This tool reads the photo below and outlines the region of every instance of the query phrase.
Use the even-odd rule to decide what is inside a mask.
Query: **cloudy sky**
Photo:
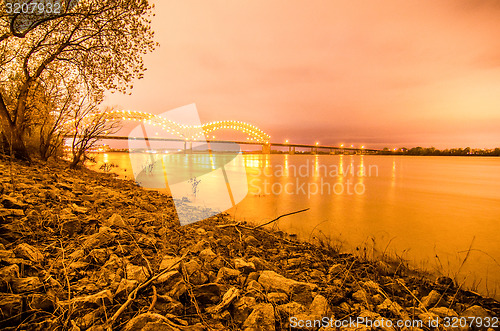
[[[146,57],[147,71],[144,79],[137,82],[130,96],[111,94],[105,103],[127,109],[159,113],[195,102],[203,122],[231,119],[252,123],[271,135],[274,142],[281,142],[288,138],[291,142],[332,144],[347,143],[377,147],[415,146],[456,147],[500,147],[500,1],[496,0],[312,0],[308,1],[286,0],[193,0],[173,1],[157,0],[154,22],[157,40],[162,46]]]

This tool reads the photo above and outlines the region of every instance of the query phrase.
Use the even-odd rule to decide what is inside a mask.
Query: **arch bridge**
[[[140,122],[156,126],[165,131],[183,140],[191,141],[195,141],[203,137],[203,135],[212,133],[219,130],[224,130],[228,129],[237,131],[246,134],[248,142],[262,143],[264,144],[269,143],[271,137],[267,134],[255,126],[241,121],[228,120],[211,122],[201,125],[184,125],[155,114],[137,111],[123,110],[109,112],[108,120],[119,120]]]

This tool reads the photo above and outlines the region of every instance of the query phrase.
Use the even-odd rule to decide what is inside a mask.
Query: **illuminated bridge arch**
[[[202,125],[188,126],[190,125],[183,125],[167,119],[158,115],[143,112],[126,110],[116,111],[117,110],[109,112],[109,120],[121,120],[143,122],[154,126],[158,126],[161,129],[182,139],[191,140],[196,140],[200,138],[205,134],[209,134],[218,130],[225,130],[229,129],[244,133],[248,136],[247,140],[262,143],[268,143],[271,137],[255,126],[244,122],[231,120],[210,122]]]

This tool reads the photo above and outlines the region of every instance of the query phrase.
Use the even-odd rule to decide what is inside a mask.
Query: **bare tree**
[[[71,168],[76,168],[85,161],[86,151],[93,146],[98,141],[98,137],[114,134],[120,129],[120,121],[112,118],[110,114],[110,107],[101,112],[98,107],[99,103],[85,96],[72,114],[73,118],[70,120],[71,130],[70,136],[71,146],[71,153],[72,159],[70,165]]]
[[[8,50],[1,63],[0,78],[0,117],[2,124],[3,134],[17,158],[30,160],[29,154],[25,144],[25,136],[31,113],[37,109],[30,106],[34,92],[41,80],[45,80],[56,72],[63,74],[75,72],[84,77],[93,91],[103,91],[108,89],[126,92],[132,87],[132,81],[137,78],[142,78],[144,69],[142,55],[154,49],[153,34],[151,30],[149,17],[153,7],[145,0],[80,0],[71,12],[30,25],[25,32],[17,33],[12,27],[12,21],[8,25],[4,19],[0,25],[0,50]]]
[[[50,157],[61,151],[64,136],[68,134],[71,128],[67,125],[68,121],[73,117],[73,113],[79,105],[79,100],[84,93],[91,94],[83,78],[78,76],[64,75],[56,72],[47,79],[40,82],[37,89],[39,92],[33,98],[34,115],[30,122],[31,124],[30,128],[38,134],[34,139],[39,151],[41,159],[46,161]],[[93,100],[102,100],[102,93],[99,91],[93,95]]]

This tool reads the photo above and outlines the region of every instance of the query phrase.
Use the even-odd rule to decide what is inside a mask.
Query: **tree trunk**
[[[29,154],[23,139],[23,133],[19,126],[15,124],[12,120],[4,102],[2,95],[0,93],[0,116],[2,124],[4,136],[9,146],[8,146],[14,157],[21,160],[31,161]]]
[[[82,157],[84,153],[84,152],[79,151],[75,154],[73,154],[73,159],[70,165],[71,170],[72,169],[76,169],[81,161]]]
[[[29,153],[24,142],[23,136],[17,128],[8,127],[4,135],[7,137],[7,143],[9,144],[9,148],[12,152],[12,156],[20,160],[24,160],[30,162],[31,160]]]

